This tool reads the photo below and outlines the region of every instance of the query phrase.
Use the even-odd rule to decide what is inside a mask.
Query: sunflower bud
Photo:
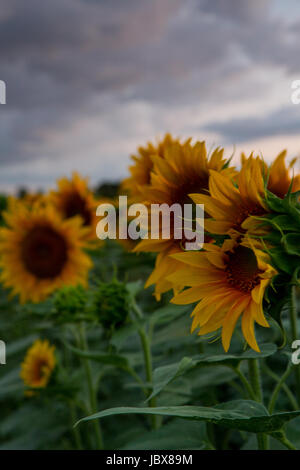
[[[94,305],[95,307],[96,313],[100,322],[106,330],[112,330],[121,326],[126,322],[129,310],[129,294],[125,285],[117,280],[113,280],[112,282],[99,284],[95,297]]]
[[[88,298],[86,290],[80,285],[76,286],[66,286],[57,291],[54,298],[54,305],[56,313],[59,315],[61,322],[78,321],[82,319],[85,311]]]

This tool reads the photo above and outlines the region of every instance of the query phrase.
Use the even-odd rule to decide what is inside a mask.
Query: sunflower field
[[[300,176],[297,172],[297,163],[283,151],[268,165],[261,156],[242,154],[238,165],[220,148],[207,149],[205,142],[175,138],[168,134],[162,140],[140,147],[133,156],[127,177],[118,187],[91,189],[87,179],[77,173],[59,180],[56,188],[44,194],[23,193],[18,197],[1,196],[0,261],[0,339],[5,346],[0,368],[0,449],[129,450],[243,450],[300,449],[300,327],[298,315],[300,304]],[[99,204],[111,204],[119,211],[119,195],[126,195],[130,204],[142,204],[147,208],[150,221],[152,208],[162,204],[204,204],[204,243],[196,250],[185,250],[184,237],[177,239],[171,229],[169,237],[146,238],[134,240],[118,235],[116,239],[100,240],[97,234]]]

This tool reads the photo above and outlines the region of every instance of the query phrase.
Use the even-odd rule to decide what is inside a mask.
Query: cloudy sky
[[[229,155],[235,150],[236,161],[241,150],[262,152],[266,159],[271,159],[286,146],[291,157],[300,153],[300,107],[291,103],[291,82],[300,78],[300,2],[295,0],[48,0],[2,0],[0,14],[0,79],[7,83],[7,105],[0,105],[0,190],[11,191],[22,185],[37,188],[53,186],[56,178],[75,169],[91,177],[92,183],[119,179],[125,175],[130,156],[138,145],[161,136],[168,131],[178,136],[186,137],[191,135],[212,145],[224,145]]]

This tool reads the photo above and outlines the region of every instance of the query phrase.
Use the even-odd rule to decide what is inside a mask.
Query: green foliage
[[[125,324],[129,311],[129,293],[125,284],[115,280],[108,283],[100,283],[97,287],[94,298],[94,307],[99,321],[107,331],[112,331],[120,327]]]
[[[57,292],[54,296],[53,304],[54,302],[54,309],[58,317],[58,321],[62,323],[74,322],[82,320],[86,309],[86,305],[88,300],[88,295],[86,290],[80,285],[78,286],[66,286],[57,291]]]
[[[152,258],[126,253],[112,241],[107,249],[92,252],[94,266],[88,291],[81,288],[64,288],[42,304],[20,306],[15,299],[8,299],[5,291],[0,290],[0,320],[1,338],[7,343],[7,364],[0,367],[0,396],[1,412],[0,449],[98,449],[94,425],[101,422],[105,449],[220,449],[257,448],[255,433],[266,432],[270,435],[270,448],[284,448],[278,441],[278,431],[283,429],[294,446],[299,447],[299,413],[290,401],[288,391],[293,392],[295,387],[292,373],[286,381],[287,390],[283,388],[279,392],[273,414],[269,415],[266,406],[290,359],[290,351],[288,347],[283,351],[275,347],[283,341],[277,328],[257,328],[256,333],[262,354],[244,348],[244,342],[236,332],[233,337],[230,352],[225,354],[219,341],[214,337],[200,338],[190,332],[190,314],[193,306],[181,306],[170,304],[168,295],[159,303],[154,299],[151,289],[143,290],[144,282],[153,266]],[[25,388],[20,377],[20,365],[28,349],[37,338],[46,339],[56,347],[57,367],[48,387],[30,398],[24,394]],[[261,404],[250,400],[241,376],[248,380],[247,363],[248,359],[258,359],[261,364],[265,402]],[[276,296],[285,295],[284,287],[291,274],[279,275],[268,292],[269,300],[264,307],[276,306]],[[152,378],[146,374],[140,331],[145,332],[151,346]],[[91,419],[90,396],[85,370],[86,360],[90,363],[92,384],[97,391],[95,408],[93,414],[105,419]],[[110,281],[117,264],[119,277],[127,282]],[[86,329],[86,348],[80,334],[80,327],[84,321]],[[142,311],[140,319],[133,313],[133,299]],[[73,426],[81,417],[88,417],[74,431]],[[287,329],[286,319],[282,317],[283,328]],[[152,421],[158,413],[155,426]],[[101,320],[104,312],[106,321]]]
[[[238,400],[220,404],[213,407],[190,406],[158,407],[154,409],[129,407],[120,407],[106,410],[84,418],[79,420],[77,424],[87,421],[103,418],[108,416],[135,413],[133,414],[155,414],[163,416],[169,416],[186,419],[197,420],[219,425],[231,429],[256,433],[272,433],[275,431],[281,430],[285,423],[300,416],[300,411],[275,413],[270,416],[265,408],[262,404],[248,400]]]
[[[178,363],[163,366],[154,370],[153,379],[153,391],[151,397],[155,396],[163,390],[170,383],[177,378],[183,375],[192,369],[203,367],[210,365],[221,365],[232,367],[237,367],[244,360],[267,357],[273,355],[276,351],[277,347],[273,344],[261,345],[261,353],[257,353],[252,350],[248,350],[240,354],[214,354],[216,355],[203,354],[192,357],[185,357]]]
[[[289,193],[282,199],[267,190],[266,202],[271,212],[272,213],[260,218],[261,225],[269,229],[267,234],[263,237],[268,247],[267,250],[271,258],[273,266],[277,269],[278,273],[268,290],[267,297],[270,304],[265,307],[269,314],[281,325],[281,313],[289,298],[291,285],[298,284],[299,271],[300,267],[300,201],[299,203],[300,192]]]

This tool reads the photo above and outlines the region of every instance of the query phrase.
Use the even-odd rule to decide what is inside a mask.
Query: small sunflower
[[[38,204],[40,205],[48,203],[47,202],[47,196],[43,194],[39,193],[28,193],[21,197],[9,196],[8,199],[8,205],[7,207],[9,211],[14,211],[17,205],[25,205],[29,208],[31,208]]]
[[[260,216],[266,214],[268,210],[265,200],[265,185],[262,167],[262,163],[260,158],[249,157],[244,163],[242,168],[236,179],[237,183],[235,186],[232,178],[224,173],[217,172],[214,170],[210,170],[209,188],[209,194],[191,194],[191,197],[195,203],[205,204],[205,211],[213,218],[205,220],[205,228],[209,233],[221,235],[228,234],[232,235],[237,233],[242,234],[247,230],[256,231],[258,224],[252,216]]]
[[[97,201],[88,186],[88,180],[80,177],[78,173],[74,172],[71,180],[64,178],[60,179],[57,183],[58,189],[55,191],[51,191],[49,197],[50,202],[55,206],[63,218],[68,219],[76,216],[80,217],[84,227],[89,229],[85,231],[85,240],[96,240],[96,227],[98,220],[96,216],[96,209],[100,201]]]
[[[287,194],[292,182],[291,192],[295,192],[300,190],[300,175],[294,175],[292,180],[290,173],[296,162],[297,158],[293,159],[287,167],[285,161],[288,151],[284,150],[276,157],[269,167],[261,160],[260,160],[264,176],[267,178],[267,189],[277,196],[283,198]],[[243,166],[248,160],[244,154],[242,154],[241,159]],[[252,158],[252,154],[251,156],[248,158]]]
[[[146,147],[139,147],[136,155],[132,155],[131,158],[133,160],[134,164],[129,167],[130,176],[122,182],[121,189],[127,192],[134,201],[137,202],[144,199],[144,187],[146,187],[150,184],[151,174],[153,167],[152,155],[158,155],[163,159],[167,147],[174,143],[179,142],[179,140],[174,138],[169,134],[166,134],[164,138],[155,145],[150,142],[149,141]]]
[[[171,302],[178,304],[186,304],[198,302],[191,315],[193,317],[192,332],[199,327],[199,335],[204,335],[222,329],[222,342],[225,352],[229,349],[232,335],[238,319],[242,316],[242,328],[243,334],[250,347],[259,352],[259,348],[255,337],[254,326],[255,322],[264,327],[269,326],[263,312],[262,305],[264,295],[266,288],[276,273],[274,269],[269,263],[268,257],[262,250],[255,248],[246,241],[240,244],[228,238],[221,247],[211,244],[205,244],[205,251],[197,252],[186,252],[173,255],[173,257],[182,263],[175,273],[167,277],[172,282],[177,283],[183,280],[188,288],[175,296]]]
[[[55,347],[50,345],[47,340],[42,341],[37,339],[29,349],[21,366],[21,377],[27,387],[34,388],[42,388],[46,387],[49,381],[56,364],[56,361],[54,353]]]
[[[88,270],[91,266],[91,260],[83,250],[83,241],[85,230],[77,218],[64,220],[57,214],[53,206],[34,206],[31,210],[25,205],[18,204],[13,213],[6,212],[4,216],[7,226],[0,230],[0,265],[2,269],[0,278],[5,287],[12,288],[13,294],[19,294],[21,303],[28,301],[38,302],[44,299],[56,289],[64,285],[86,284]]]
[[[151,183],[148,187],[144,189],[144,195],[145,203],[149,208],[150,214],[152,204],[168,204],[169,207],[175,204],[179,204],[183,209],[185,204],[194,203],[188,194],[195,192],[207,192],[209,186],[210,170],[215,170],[215,172],[224,172],[228,177],[235,175],[236,171],[232,168],[224,168],[227,162],[223,157],[223,149],[217,148],[213,151],[210,157],[208,157],[205,142],[197,142],[192,145],[189,139],[185,144],[174,143],[165,148],[164,159],[157,155],[152,155],[153,165],[153,170],[151,174]],[[152,284],[156,284],[156,295],[158,299],[161,293],[165,292],[170,289],[171,284],[166,279],[166,274],[175,268],[175,261],[168,256],[173,253],[182,251],[184,239],[178,239],[171,233],[170,238],[164,239],[161,236],[158,240],[150,239],[142,240],[135,249],[134,251],[156,252],[161,254],[157,257],[155,269],[147,281],[146,287]]]

